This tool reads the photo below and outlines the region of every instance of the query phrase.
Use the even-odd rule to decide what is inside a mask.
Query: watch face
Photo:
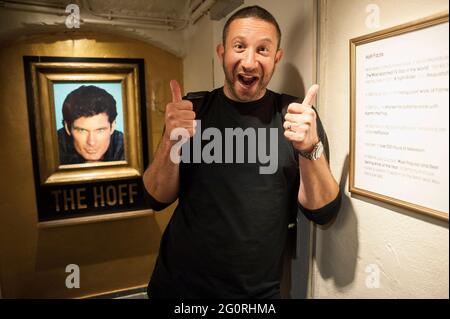
[[[319,141],[316,145],[315,143],[313,150],[309,153],[302,151],[299,152],[300,155],[310,160],[315,160],[319,159],[323,152],[323,145],[321,141]]]
[[[323,145],[320,141],[318,144],[317,143],[315,149],[313,153],[313,158],[316,160],[322,155],[323,151]]]

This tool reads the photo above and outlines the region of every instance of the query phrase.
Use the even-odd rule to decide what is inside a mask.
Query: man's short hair
[[[281,31],[279,26],[276,20],[272,14],[263,8],[255,5],[256,6],[251,6],[245,7],[237,11],[232,15],[229,18],[226,22],[224,27],[222,36],[223,44],[225,47],[226,40],[227,34],[228,36],[229,27],[232,22],[237,19],[248,18],[256,18],[262,20],[271,24],[275,26],[277,33],[278,38],[277,49],[281,48],[280,47],[281,41]]]
[[[62,111],[63,115],[63,126],[65,121],[70,129],[74,121],[81,117],[90,117],[98,114],[105,113],[108,115],[108,119],[111,125],[117,117],[116,102],[112,95],[103,89],[93,85],[86,86],[82,85],[67,95],[63,103]]]

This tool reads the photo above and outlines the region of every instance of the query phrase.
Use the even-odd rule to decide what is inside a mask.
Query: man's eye
[[[78,128],[76,128],[75,131],[80,134],[82,134],[86,132],[86,130]]]
[[[260,47],[259,50],[259,52],[265,53],[269,52],[269,49],[266,47]]]
[[[235,49],[240,50],[244,48],[245,47],[241,44],[235,44],[234,47]]]
[[[102,129],[98,129],[97,132],[99,133],[103,133],[105,130],[105,128],[100,128]]]

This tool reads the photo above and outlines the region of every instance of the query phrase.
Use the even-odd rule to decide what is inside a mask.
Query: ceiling
[[[244,0],[102,0],[0,0],[0,41],[40,33],[67,32],[67,17],[74,13],[73,9],[68,9],[68,4],[74,4],[79,11],[79,23],[81,31],[97,31],[118,34],[123,34],[155,44],[178,55],[183,55],[183,49],[180,45],[180,40],[183,36],[181,32],[207,14],[211,19],[218,20],[242,4]]]
[[[100,12],[109,12],[110,10],[116,13],[128,13],[136,15],[158,15],[163,16],[165,15],[183,17],[187,12],[188,7],[198,2],[202,2],[203,1],[187,0],[129,0],[125,1],[121,0],[89,0],[87,1],[81,0],[12,0],[10,1],[0,1],[4,3],[31,5],[59,8],[64,8],[69,4],[76,4],[82,7],[89,6],[94,10]]]
[[[60,15],[66,15],[65,12],[74,12],[66,8],[70,4],[74,4],[79,7],[80,13],[81,21],[88,20],[93,17],[97,17],[111,21],[119,21],[125,20],[137,23],[142,24],[142,27],[151,27],[164,26],[169,30],[172,28],[177,29],[186,27],[186,22],[190,17],[195,8],[205,2],[209,2],[213,3],[216,1],[192,0],[129,0],[125,1],[117,0],[8,0],[4,1],[0,1],[0,7],[9,10],[32,13],[44,13]]]
[[[90,3],[92,9],[101,12],[107,12],[111,10],[116,13],[120,13],[141,16],[153,16],[166,17],[164,16],[183,18],[187,16],[189,7],[193,1],[185,0],[129,0],[125,1],[121,0],[97,0],[93,1],[91,0]]]

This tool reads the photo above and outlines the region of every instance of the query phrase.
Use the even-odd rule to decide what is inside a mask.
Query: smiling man
[[[274,72],[275,67],[282,58],[283,52],[280,48],[281,32],[278,25],[273,17],[268,13],[261,12],[262,18],[252,17],[237,19],[230,18],[224,27],[223,38],[223,43],[217,46],[217,53],[222,62],[225,76],[224,94],[234,100],[244,102],[257,100],[263,97],[267,87]]]
[[[82,85],[77,89],[69,93],[64,101],[62,110],[64,127],[58,130],[58,137],[60,160],[60,165],[97,162],[102,161],[116,161],[124,159],[123,133],[116,130],[116,119],[117,115],[116,102],[111,94],[105,90],[94,85],[86,86]]]
[[[162,210],[178,198],[178,204],[162,237],[159,254],[148,288],[149,298],[280,298],[280,282],[282,266],[282,257],[289,231],[294,226],[298,212],[305,214],[309,219],[319,224],[329,223],[339,211],[341,197],[338,186],[329,169],[326,152],[327,138],[313,106],[318,87],[314,85],[300,104],[297,98],[269,91],[267,86],[284,52],[280,49],[281,33],[278,24],[272,15],[261,7],[253,6],[240,9],[228,19],[223,31],[223,42],[217,46],[217,54],[222,62],[225,75],[224,86],[213,91],[188,95],[192,100],[182,100],[181,89],[176,81],[171,81],[172,101],[166,105],[165,130],[153,161],[144,174],[144,184],[150,196],[153,209]],[[213,128],[225,137],[227,130],[236,128],[258,132],[258,143],[253,146],[250,138],[242,136],[247,155],[268,148],[277,154],[277,169],[269,174],[260,174],[261,161],[242,161],[212,162],[172,161],[170,156],[174,145],[179,144],[172,133],[181,129],[191,138],[185,145],[190,145],[194,135],[204,133]],[[231,159],[238,157],[235,149],[232,154],[224,154]],[[224,152],[230,151],[226,141],[223,145]],[[276,134],[272,141],[272,133],[275,129]]]

